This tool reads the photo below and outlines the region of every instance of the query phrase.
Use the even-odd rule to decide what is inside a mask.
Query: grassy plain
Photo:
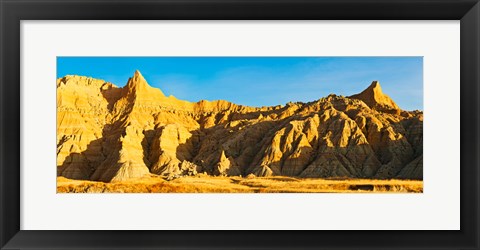
[[[57,193],[369,193],[373,192],[378,193],[423,193],[423,181],[419,180],[399,180],[395,179],[389,180],[355,179],[306,179],[276,176],[277,177],[256,177],[252,178],[232,177],[218,177],[203,175],[184,177],[168,181],[156,176],[119,182],[109,183],[79,180],[73,180],[62,177],[57,177]]]

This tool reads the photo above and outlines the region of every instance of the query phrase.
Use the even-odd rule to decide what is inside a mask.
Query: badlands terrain
[[[165,96],[160,89],[151,87],[137,70],[124,87],[120,88],[108,82],[83,76],[68,75],[57,80],[57,192],[373,192],[422,192],[423,166],[423,111],[402,111],[392,99],[383,93],[379,82],[374,81],[361,93],[347,97],[332,94],[308,103],[295,102],[269,107],[251,107],[239,105],[223,100],[191,102],[180,100],[172,96]]]

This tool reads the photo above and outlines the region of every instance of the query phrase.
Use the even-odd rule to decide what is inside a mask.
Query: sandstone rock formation
[[[238,105],[225,101],[200,101],[195,103],[179,100],[172,96],[166,97],[160,89],[150,87],[138,70],[123,89],[105,81],[79,76],[66,76],[57,80],[57,174],[69,178],[111,182],[152,175],[159,175],[168,179],[201,173],[212,175],[243,176],[265,176],[278,175],[317,178],[347,177],[352,178],[390,178],[423,179],[423,113],[419,111],[403,111],[382,91],[379,83],[375,81],[362,93],[348,97],[332,95],[309,103],[289,103],[284,106],[264,107],[258,108]]]
[[[383,93],[380,85],[378,81],[373,81],[371,85],[366,89],[360,93],[349,97],[361,100],[367,104],[370,108],[378,110],[383,112],[387,112],[397,114],[401,111],[400,109],[391,98]]]

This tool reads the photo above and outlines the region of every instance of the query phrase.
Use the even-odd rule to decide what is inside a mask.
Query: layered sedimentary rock
[[[400,109],[392,99],[388,96],[384,94],[378,81],[373,81],[371,85],[366,89],[360,93],[349,97],[352,98],[361,100],[371,108],[382,112],[386,112],[395,114],[399,114]]]
[[[346,177],[351,178],[392,178],[423,179],[423,113],[419,111],[403,111],[382,91],[379,83],[375,81],[362,93],[348,97],[331,95],[309,103],[292,103],[282,106],[256,108],[233,104],[227,101],[201,101],[195,103],[179,100],[172,96],[165,96],[161,90],[150,86],[138,70],[123,88],[101,80],[78,76],[66,76],[57,80],[57,174],[69,178],[111,182],[152,175],[170,178],[201,173],[226,176],[248,175],[265,176],[277,175],[316,178]]]

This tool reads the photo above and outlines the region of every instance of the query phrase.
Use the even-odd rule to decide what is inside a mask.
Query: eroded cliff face
[[[225,101],[202,101],[195,103],[179,100],[172,96],[167,97],[158,89],[149,86],[138,70],[124,88],[119,88],[108,82],[80,76],[66,76],[57,80],[57,174],[68,178],[112,182],[154,174],[168,178],[205,172],[211,175],[244,176],[251,174],[258,176],[281,175],[314,178],[344,177],[357,178],[392,178],[423,179],[423,113],[419,111],[409,112],[401,110],[390,98],[383,93],[379,83],[375,81],[362,93],[348,97],[332,95],[309,103],[290,103],[285,106],[255,108],[238,105]]]

